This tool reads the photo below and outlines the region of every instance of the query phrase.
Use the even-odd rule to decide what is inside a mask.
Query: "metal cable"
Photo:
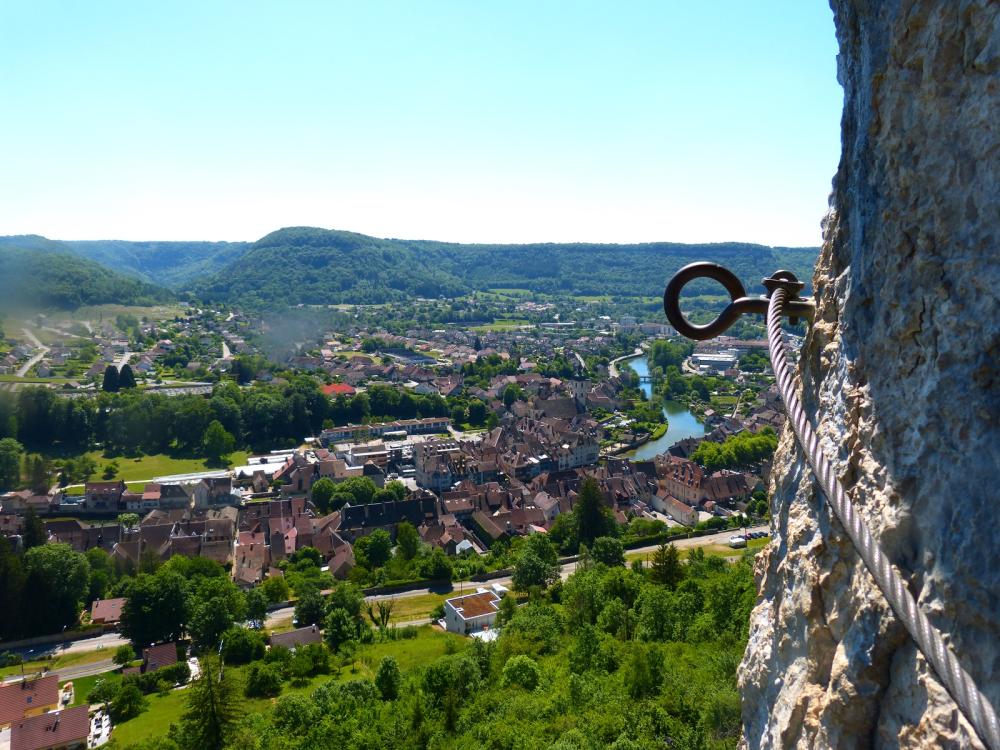
[[[831,505],[865,564],[894,612],[929,662],[966,718],[972,725],[985,745],[992,750],[1000,750],[1000,722],[993,707],[945,644],[940,634],[931,624],[878,544],[836,477],[832,465],[821,449],[819,441],[796,394],[792,373],[787,361],[781,322],[782,311],[788,300],[788,289],[778,288],[772,292],[767,312],[767,328],[770,357],[780,392],[797,438]]]

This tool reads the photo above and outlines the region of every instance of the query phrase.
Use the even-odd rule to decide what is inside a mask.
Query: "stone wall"
[[[800,361],[803,401],[848,492],[919,601],[994,706],[1000,706],[1000,232],[1000,3],[983,0],[832,0],[840,49],[837,74],[845,92],[841,156],[815,278],[818,312]],[[896,620],[815,485],[788,428],[776,455],[771,509],[776,538],[756,563],[760,597],[751,619],[750,642],[738,675],[743,699],[744,741],[750,747],[980,747],[978,739]]]

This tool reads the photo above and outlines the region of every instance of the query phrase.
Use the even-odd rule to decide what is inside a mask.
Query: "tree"
[[[225,671],[217,658],[209,656],[201,659],[202,675],[187,688],[186,710],[182,717],[175,739],[182,750],[222,750],[236,725],[239,709],[239,701],[231,675]]]
[[[597,537],[613,535],[616,528],[614,520],[609,509],[604,504],[599,485],[593,477],[587,477],[581,483],[579,489],[579,497],[572,511],[576,517],[579,543],[590,546]]]
[[[341,582],[331,592],[329,600],[329,609],[340,608],[345,609],[353,619],[357,620],[361,618],[362,607],[365,599],[363,592],[356,584],[348,582]]]
[[[68,544],[46,544],[29,549],[24,555],[24,567],[26,575],[25,592],[30,592],[31,606],[28,613],[33,632],[40,634],[52,633],[77,624],[88,589],[89,577],[89,565],[84,555],[74,552]]]
[[[0,619],[0,637],[5,640],[17,638],[25,632],[27,615],[22,601],[25,581],[22,558],[15,553],[7,537],[0,535],[0,611],[3,615]]]
[[[20,482],[20,477],[23,449],[23,445],[12,437],[0,439],[0,490],[14,489]]]
[[[395,700],[399,695],[399,691],[401,683],[401,675],[398,663],[393,656],[387,655],[382,658],[375,676],[375,683],[383,700],[389,701]]]
[[[23,546],[26,551],[45,544],[48,536],[43,523],[37,514],[33,507],[29,506],[23,519],[22,542]]]
[[[223,426],[218,420],[212,420],[203,434],[202,444],[205,454],[209,459],[216,463],[220,462],[235,449],[235,439]]]
[[[375,602],[366,604],[366,610],[371,621],[380,631],[385,631],[390,621],[395,602],[391,599],[383,599]]]
[[[332,609],[328,615],[325,624],[325,639],[330,649],[336,653],[345,644],[354,640],[357,634],[357,627],[354,620],[345,609],[338,607]]]
[[[519,385],[515,384],[509,384],[503,391],[502,399],[504,406],[509,408],[515,401],[522,397],[523,392]]]
[[[268,603],[268,598],[262,587],[255,587],[246,593],[246,602],[247,618],[249,621],[262,623],[266,617]]]
[[[122,366],[118,375],[118,389],[125,389],[136,388],[137,384],[133,371],[129,363],[125,362]]]
[[[591,550],[591,554],[594,561],[611,567],[618,566],[624,566],[625,562],[624,557],[624,549],[621,541],[612,537],[600,537],[595,539]]]
[[[137,647],[144,647],[150,644],[176,640],[183,635],[188,620],[189,608],[186,579],[172,568],[165,567],[154,574],[141,574],[133,579],[126,592],[126,601],[122,609],[121,632]]]
[[[298,627],[304,627],[321,623],[326,609],[326,603],[320,592],[313,588],[309,588],[301,594],[295,605],[295,621]]]
[[[529,549],[521,553],[515,564],[512,579],[512,584],[516,590],[526,591],[533,587],[546,587],[556,581],[559,577],[558,566],[545,561],[535,552]]]
[[[140,518],[138,514],[134,513],[124,513],[118,515],[117,520],[118,524],[124,529],[132,529],[137,527],[140,522]]]
[[[684,571],[680,561],[679,552],[673,544],[665,543],[657,548],[653,555],[650,568],[650,578],[654,582],[672,589],[684,579]]]
[[[337,491],[352,495],[354,499],[353,504],[368,504],[372,502],[377,488],[374,482],[369,477],[352,477],[340,483]]]
[[[283,575],[275,575],[267,578],[260,584],[259,588],[267,598],[269,603],[274,604],[287,601],[290,593],[288,584]]]
[[[228,630],[222,635],[222,654],[226,663],[231,665],[244,664],[263,658],[265,651],[264,637],[258,632],[244,628],[235,627]]]
[[[146,698],[135,684],[130,683],[121,685],[108,703],[108,711],[111,718],[116,724],[136,717],[145,710],[147,703]]]
[[[135,659],[135,653],[132,647],[127,644],[123,644],[116,649],[112,660],[116,665],[125,666]]]
[[[502,626],[509,622],[513,618],[517,611],[517,600],[512,594],[508,593],[503,596],[500,602],[497,617],[497,621],[498,625]]]
[[[32,454],[25,457],[25,467],[30,489],[36,493],[43,494],[49,490],[51,478],[52,470],[51,462],[44,456],[37,454]]]
[[[329,477],[322,477],[314,483],[311,489],[311,495],[312,501],[323,515],[327,514],[331,511],[330,504],[331,499],[336,491],[336,485]]]
[[[397,553],[401,555],[405,560],[412,560],[417,554],[421,540],[419,534],[414,526],[408,521],[403,521],[397,525],[396,533]]]
[[[119,388],[119,374],[117,368],[112,364],[108,364],[105,370],[102,382],[102,391],[112,393],[118,392]]]
[[[503,670],[503,680],[505,685],[515,685],[530,691],[537,687],[540,679],[540,670],[536,661],[527,655],[515,655],[508,660]]]
[[[391,537],[384,529],[377,529],[369,534],[357,540],[354,547],[355,556],[360,564],[371,570],[384,566],[391,557],[392,544]]]

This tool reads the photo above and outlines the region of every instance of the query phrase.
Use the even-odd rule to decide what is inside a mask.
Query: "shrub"
[[[244,664],[263,658],[266,650],[263,635],[258,632],[244,628],[232,628],[223,633],[223,658],[226,663],[235,665]]]
[[[275,664],[255,662],[248,669],[244,694],[248,697],[274,697],[281,693],[283,677],[281,668]]]
[[[537,663],[530,657],[523,655],[512,656],[504,667],[503,672],[504,685],[516,685],[530,691],[537,687],[540,679],[540,670]]]

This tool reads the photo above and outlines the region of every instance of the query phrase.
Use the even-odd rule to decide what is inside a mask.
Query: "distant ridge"
[[[120,274],[177,291],[191,291],[205,300],[233,303],[252,308],[282,307],[300,304],[381,303],[421,297],[451,297],[498,288],[516,288],[543,293],[659,297],[667,278],[683,265],[699,259],[724,263],[742,278],[749,288],[756,288],[761,278],[780,268],[789,268],[809,284],[819,248],[772,247],[738,242],[691,244],[672,243],[612,244],[582,243],[464,244],[422,240],[383,239],[352,232],[308,227],[288,227],[269,233],[256,242],[54,241],[35,235],[0,237],[0,246],[74,254]],[[704,293],[718,289],[705,281],[700,288]],[[139,287],[135,294],[151,294],[152,287]]]
[[[146,305],[169,301],[174,296],[165,289],[124,275],[74,253],[66,244],[35,235],[0,237],[0,309],[74,309],[81,306],[100,304]]]

